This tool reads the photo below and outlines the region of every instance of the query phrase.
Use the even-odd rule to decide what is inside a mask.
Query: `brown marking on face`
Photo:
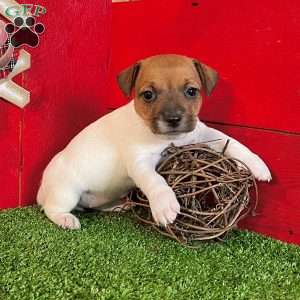
[[[146,59],[139,62],[122,72],[118,78],[119,84],[124,93],[128,96],[131,92],[133,85],[135,91],[134,106],[137,113],[145,122],[149,126],[153,133],[160,134],[178,134],[191,131],[195,128],[202,101],[200,90],[204,87],[205,92],[209,95],[216,81],[216,72],[210,68],[188,57],[177,55],[158,55]]]

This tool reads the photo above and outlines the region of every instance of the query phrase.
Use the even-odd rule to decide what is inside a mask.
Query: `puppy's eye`
[[[156,99],[156,95],[154,91],[146,90],[148,91],[144,91],[142,94],[143,97],[145,102],[151,102],[155,100]]]
[[[197,88],[191,87],[189,87],[184,90],[184,95],[188,98],[196,98],[199,94],[199,90]]]

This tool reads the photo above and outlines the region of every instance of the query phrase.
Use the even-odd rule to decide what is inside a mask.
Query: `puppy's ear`
[[[118,84],[124,95],[128,97],[130,96],[133,88],[140,69],[140,62],[139,62],[127,68],[118,74],[117,78]]]
[[[214,88],[217,82],[218,78],[218,74],[215,70],[208,66],[196,60],[193,60],[193,62],[199,75],[200,79],[204,89],[206,95],[209,96]]]

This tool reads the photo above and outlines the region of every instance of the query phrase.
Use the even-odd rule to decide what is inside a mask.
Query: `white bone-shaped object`
[[[26,90],[11,80],[16,76],[21,73],[30,68],[31,64],[31,58],[30,54],[26,51],[22,49],[20,52],[18,60],[14,68],[10,74],[5,78],[0,80],[0,97],[12,103],[21,108],[28,104],[30,100],[30,92]]]
[[[30,92],[26,90],[12,81],[15,76],[23,72],[31,67],[31,58],[30,54],[26,51],[22,49],[19,53],[19,57],[16,64],[13,69],[11,73],[5,78],[0,80],[0,97],[12,103],[21,108],[28,104],[30,100]],[[16,1],[12,0],[0,0],[0,14],[2,15],[11,21],[11,17],[5,14],[7,8],[14,6],[20,6]],[[12,50],[10,46],[6,52],[7,52],[3,58],[3,64],[5,64],[8,55],[12,54]]]

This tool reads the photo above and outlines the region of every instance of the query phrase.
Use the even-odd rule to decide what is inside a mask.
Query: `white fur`
[[[80,228],[80,224],[77,218],[70,213],[78,204],[82,195],[87,191],[101,195],[99,205],[116,200],[125,194],[136,185],[145,193],[149,200],[152,213],[156,222],[165,225],[174,221],[180,209],[174,193],[161,176],[155,171],[155,167],[159,160],[161,152],[172,142],[177,146],[194,143],[222,139],[208,144],[210,147],[218,151],[222,150],[226,141],[230,137],[216,130],[208,127],[199,120],[195,129],[191,132],[175,136],[155,135],[134,110],[133,100],[130,103],[101,118],[84,129],[68,144],[66,148],[55,156],[51,161],[44,172],[37,198],[38,203],[42,206],[47,216],[55,223],[65,228]],[[255,154],[231,137],[226,154],[237,158],[246,163],[258,180],[271,181],[271,175],[265,163]],[[84,203],[90,198],[86,196]],[[95,207],[95,202],[90,205]]]

